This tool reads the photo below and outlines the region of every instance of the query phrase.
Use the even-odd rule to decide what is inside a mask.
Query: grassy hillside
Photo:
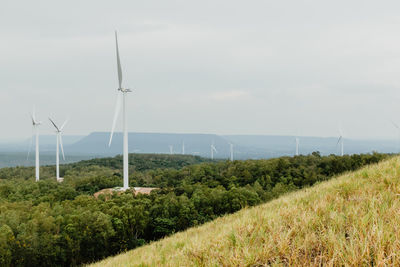
[[[310,188],[291,193],[263,205],[242,210],[234,214],[219,218],[202,226],[190,229],[154,243],[102,261],[92,266],[248,266],[280,265],[289,266],[313,266],[320,265],[343,266],[387,265],[400,266],[400,157],[395,157],[375,165],[368,166],[359,170],[319,184]]]

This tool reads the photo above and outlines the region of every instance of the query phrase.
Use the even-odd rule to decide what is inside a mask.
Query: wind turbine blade
[[[118,91],[117,97],[115,110],[113,120],[111,132],[109,142],[109,144],[107,145],[111,146],[112,138],[113,138],[113,134],[115,129],[116,123],[121,107],[121,96],[122,96]]]
[[[36,124],[36,118],[35,109],[35,105],[32,110],[31,119],[32,117],[32,123],[35,124]]]
[[[63,148],[62,137],[61,133],[59,133],[58,137],[59,139],[61,150],[63,158],[64,161],[65,159],[65,157]]]
[[[32,125],[35,125],[36,123],[35,119],[33,114],[31,114]]]
[[[397,124],[392,121],[390,122],[394,125],[393,126],[400,130],[400,128]]]
[[[65,125],[68,123],[69,119],[68,117],[61,126],[60,129],[60,131],[62,131]]]
[[[342,138],[342,136],[340,136],[338,140],[337,145],[339,144]]]
[[[117,63],[118,77],[119,85],[119,89],[123,88],[122,87],[122,71],[121,66],[119,53],[118,42],[117,31],[115,31],[116,48]]]
[[[54,122],[50,117],[49,119],[53,125],[57,130],[58,131],[60,131],[56,124]]]

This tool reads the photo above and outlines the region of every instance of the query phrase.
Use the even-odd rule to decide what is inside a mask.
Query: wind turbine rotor
[[[50,118],[49,119],[50,121],[56,129],[58,133],[59,131],[60,133],[60,130],[53,120]]]
[[[119,88],[117,89],[121,90],[122,88],[122,78],[123,80],[122,74],[122,70],[120,60],[119,51],[118,42],[117,31],[115,31],[116,50],[117,62],[117,66],[118,76]]]
[[[35,107],[33,107],[32,114],[31,113],[32,124],[35,125],[36,125],[36,120],[35,111]]]
[[[61,126],[60,129],[61,132],[67,123],[68,123],[69,119],[68,117]]]
[[[31,114],[32,125],[34,125],[32,126],[36,125],[36,122],[33,114]]]
[[[338,145],[342,139],[342,137],[341,135],[338,139],[337,144]]]
[[[58,127],[54,121],[50,118],[49,119],[53,125],[56,129],[57,138],[60,143],[60,146],[63,158],[65,161],[64,149],[63,151],[62,134],[62,130],[65,126],[68,123],[69,119],[66,119],[63,124],[62,124],[60,128]]]
[[[114,114],[112,126],[109,142],[108,146],[110,147],[112,142],[113,134],[115,130],[116,124],[116,122],[118,118],[121,107],[121,96],[123,96],[119,93],[118,92],[117,96],[115,109]]]
[[[129,157],[128,134],[127,123],[126,100],[126,93],[131,92],[131,90],[122,87],[123,76],[122,75],[122,69],[120,59],[118,41],[117,31],[115,31],[116,54],[117,60],[118,89],[117,101],[114,114],[112,127],[110,135],[109,146],[110,148],[115,128],[117,119],[120,111],[121,101],[122,100],[122,121],[123,121],[122,125],[123,131],[122,129],[123,135],[123,188],[128,190],[129,186]],[[121,99],[121,93],[123,98]]]

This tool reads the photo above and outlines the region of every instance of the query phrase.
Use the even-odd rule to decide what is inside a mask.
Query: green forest
[[[355,170],[368,164],[376,163],[391,156],[379,153],[345,156],[322,156],[317,152],[307,156],[284,157],[265,160],[225,161],[213,161],[195,156],[177,155],[131,154],[129,159],[130,167],[130,186],[158,187],[149,195],[134,195],[131,190],[121,194],[115,193],[107,199],[101,194],[97,199],[92,195],[101,189],[122,186],[122,157],[95,159],[71,164],[61,165],[61,174],[64,178],[64,183],[57,183],[54,178],[55,166],[41,166],[41,182],[34,182],[34,168],[30,167],[0,168],[0,266],[73,266],[96,261],[105,257],[119,253],[214,219],[219,216],[235,212],[247,206],[253,206],[273,199],[287,192],[303,188],[328,179],[343,172]]]

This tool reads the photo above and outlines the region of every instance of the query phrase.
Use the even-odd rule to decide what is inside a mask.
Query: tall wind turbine
[[[234,157],[233,159],[233,145],[234,144],[230,143],[230,161],[233,161]]]
[[[36,182],[39,181],[39,138],[39,133],[38,129],[39,125],[41,125],[42,122],[37,120],[36,121],[35,110],[34,108],[33,111],[31,115],[32,125],[33,128],[35,132],[35,178]],[[30,146],[28,154],[28,159],[30,153],[31,145]],[[32,135],[31,144],[32,144],[33,137]]]
[[[123,104],[122,108],[123,112],[123,170],[123,189],[129,189],[129,185],[128,154],[128,139],[127,122],[126,105],[126,101],[127,93],[132,91],[129,89],[122,87],[122,71],[119,54],[118,43],[117,32],[115,32],[116,50],[117,64],[118,80],[119,84],[118,91],[117,102],[114,115],[111,133],[109,142],[109,146],[111,146],[112,139],[115,128],[117,118],[120,110],[121,94],[123,98]]]
[[[186,154],[185,153],[185,143],[183,140],[182,145],[182,155]]]
[[[49,119],[55,128],[56,130],[56,140],[57,138],[56,145],[56,177],[58,182],[60,180],[59,169],[59,149],[61,146],[61,150],[63,158],[65,161],[64,149],[63,151],[62,135],[62,131],[68,121],[68,119],[60,126],[62,127],[58,127],[55,123],[50,117]]]
[[[217,153],[218,153],[218,152],[213,143],[212,143],[210,148],[211,152],[211,158],[213,161],[214,157],[214,152]]]
[[[296,150],[295,155],[298,156],[299,154],[299,138],[297,137],[295,138],[296,146]]]
[[[171,145],[169,145],[170,155],[173,155],[173,146]]]
[[[343,135],[341,129],[339,129],[339,131],[340,135],[338,139],[337,146],[340,142],[341,150],[341,154],[339,155],[343,156],[344,154],[344,150]]]

